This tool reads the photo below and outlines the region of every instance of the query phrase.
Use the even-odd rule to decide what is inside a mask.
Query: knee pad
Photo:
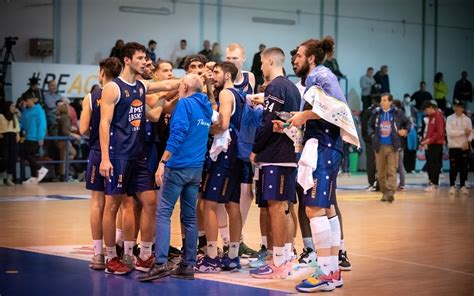
[[[331,227],[327,216],[321,216],[310,219],[310,224],[314,246],[316,250],[321,249],[326,249],[331,247]]]
[[[337,215],[329,219],[329,222],[331,230],[331,246],[334,247],[338,247],[340,246],[341,236],[341,232],[339,220]]]

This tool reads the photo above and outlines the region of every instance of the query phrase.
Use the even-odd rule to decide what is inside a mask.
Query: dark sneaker
[[[299,265],[302,265],[299,267],[316,267],[317,265],[317,256],[313,249],[309,248],[304,248],[302,253],[300,255],[298,261]]]
[[[390,201],[390,203],[394,201],[394,194],[392,191],[387,194],[387,198],[386,198],[389,203]]]
[[[255,254],[250,257],[250,259],[254,259],[257,260],[262,257],[266,257],[268,253],[268,251],[266,247],[267,246],[262,245],[260,250]]]
[[[173,259],[177,257],[181,257],[183,253],[177,248],[170,245],[169,248],[168,255],[168,259]]]
[[[219,273],[221,270],[221,261],[219,257],[217,257],[213,259],[207,256],[207,255],[198,258],[196,265],[194,268],[195,273],[196,272],[205,273]]]
[[[345,251],[340,250],[339,253],[339,266],[342,271],[350,271],[352,268],[352,266],[348,259],[347,252]]]
[[[114,257],[114,258],[107,260],[105,266],[105,272],[107,273],[119,275],[124,275],[132,271],[131,270],[131,269],[126,266],[120,259],[119,257]]]
[[[249,258],[257,253],[257,251],[252,249],[249,247],[243,242],[241,242],[239,248],[239,254],[238,252],[239,257],[245,258]]]
[[[148,259],[144,260],[141,259],[140,256],[136,257],[135,269],[143,272],[147,272],[153,267],[154,263],[155,256],[152,254]]]
[[[122,258],[122,257],[124,253],[124,247],[117,244],[116,245],[116,249],[117,257]]]
[[[136,244],[135,246],[134,244],[133,250],[132,252],[134,256],[138,257],[140,254],[140,248],[138,244]]]
[[[388,194],[384,193],[381,199],[382,202],[386,202],[387,200],[387,195]]]
[[[240,261],[239,257],[235,257],[234,259],[229,258],[229,257],[227,254],[223,256],[221,260],[221,269],[224,271],[237,271],[240,269],[241,269]]]
[[[94,255],[89,263],[89,267],[92,269],[97,270],[104,270],[105,268],[105,258],[103,254],[96,254],[98,255]]]
[[[189,265],[187,265],[181,262],[182,263],[178,264],[176,268],[170,271],[170,276],[174,278],[184,279],[189,280],[193,280],[194,278],[194,267]]]
[[[150,268],[146,274],[138,277],[138,280],[142,282],[147,281],[149,281],[165,277],[170,275],[170,271],[166,262],[165,264],[155,264]]]

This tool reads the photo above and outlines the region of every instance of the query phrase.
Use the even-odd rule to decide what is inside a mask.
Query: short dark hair
[[[441,72],[437,72],[434,77],[434,81],[435,83],[439,83],[443,77],[443,73]]]
[[[421,88],[422,85],[426,85],[426,82],[425,81],[421,81],[419,85]]]
[[[236,79],[238,72],[238,70],[236,66],[232,63],[227,61],[222,61],[224,62],[220,62],[216,63],[215,67],[218,67],[222,69],[224,73],[230,73],[232,81],[233,81]]]
[[[110,57],[100,61],[99,66],[104,72],[105,76],[109,79],[113,79],[119,76],[122,69],[122,64],[118,58],[114,57]]]
[[[186,39],[182,39],[181,38],[180,43],[182,42],[187,43]]]
[[[394,101],[393,99],[393,104],[395,107],[400,109],[402,107],[401,102],[400,100],[396,99]]]
[[[204,55],[198,54],[194,55],[190,55],[186,56],[183,67],[183,68],[186,72],[188,70],[191,63],[196,61],[201,62],[204,66],[207,62],[207,58]]]
[[[148,46],[150,46],[154,44],[158,44],[157,43],[155,40],[151,40],[148,42]]]
[[[374,94],[371,96],[372,102],[373,103],[380,104],[381,99],[381,95],[379,94]]]
[[[139,43],[135,42],[127,42],[121,50],[121,60],[124,64],[124,61],[125,57],[132,59],[133,55],[137,52],[146,52],[146,50],[145,46]]]
[[[366,70],[368,71],[372,70],[373,71],[374,70],[373,67],[370,67]]]
[[[391,93],[387,92],[383,93],[380,95],[380,99],[381,98],[385,96],[388,96],[388,100],[391,101],[393,101],[393,95]]]
[[[421,106],[421,110],[426,110],[426,109],[431,107],[432,108],[437,108],[437,105],[428,100],[429,101],[424,101]]]

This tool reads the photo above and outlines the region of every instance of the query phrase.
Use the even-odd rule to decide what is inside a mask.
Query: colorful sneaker
[[[105,258],[103,254],[96,254],[98,255],[94,255],[89,263],[89,267],[92,269],[97,270],[104,270],[105,268]]]
[[[259,268],[266,265],[267,264],[266,255],[264,258],[263,256],[255,260],[249,262],[248,266],[253,269]]]
[[[221,261],[219,257],[212,259],[206,255],[199,258],[198,259],[194,268],[195,273],[196,272],[203,273],[219,273],[221,270]]]
[[[276,266],[272,263],[250,271],[251,276],[255,278],[266,279],[286,279],[288,276],[288,266],[285,264],[279,267]]]
[[[239,257],[248,258],[249,258],[257,253],[257,251],[252,249],[249,247],[242,241],[239,246]]]
[[[334,284],[336,288],[341,288],[343,285],[342,274],[340,270],[339,270],[335,272],[331,272],[332,277],[333,281]]]
[[[266,257],[268,253],[268,251],[266,247],[267,246],[262,245],[259,251],[255,254],[250,257],[251,260],[256,260],[262,257]]]
[[[105,272],[107,273],[119,275],[124,275],[132,271],[121,261],[119,257],[115,257],[107,260],[105,264]]]
[[[154,255],[152,254],[147,260],[143,260],[139,257],[141,256],[136,257],[135,269],[143,272],[147,272],[149,271],[151,267],[153,267],[155,259]]]
[[[130,255],[124,254],[122,257],[122,261],[128,268],[132,270],[136,268],[135,267],[134,257]]]
[[[333,277],[332,272],[330,275],[320,274],[315,274],[311,277],[308,278],[304,280],[299,284],[295,287],[297,291],[302,292],[315,292],[319,290],[322,291],[332,291],[335,289],[335,285],[333,281]]]
[[[315,252],[310,248],[306,248],[308,249],[303,249],[303,252],[301,253],[299,258],[298,261],[297,269],[300,268],[317,267],[317,256]]]
[[[179,257],[181,257],[183,253],[177,248],[170,245],[169,248],[168,254],[168,258],[169,260],[172,259]]]
[[[240,268],[241,270],[240,258],[238,257],[234,257],[236,258],[232,259],[226,254],[222,257],[221,262],[221,270],[226,271],[238,271]]]
[[[341,271],[350,271],[352,268],[352,266],[348,259],[347,252],[345,251],[340,250],[339,253],[339,266]]]

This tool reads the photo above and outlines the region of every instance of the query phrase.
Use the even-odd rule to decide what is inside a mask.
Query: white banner
[[[58,93],[67,97],[84,97],[90,90],[94,84],[99,84],[98,78],[99,70],[98,65],[55,64],[35,63],[22,63],[12,62],[12,98],[15,102],[29,87],[29,79],[33,77],[38,79],[40,89],[47,91],[47,82],[51,80],[55,80],[58,87]]]

